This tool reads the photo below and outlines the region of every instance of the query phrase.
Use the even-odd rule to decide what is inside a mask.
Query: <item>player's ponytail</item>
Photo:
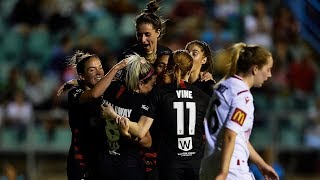
[[[235,74],[242,73],[248,73],[253,65],[257,65],[260,68],[268,62],[268,58],[272,56],[272,55],[269,50],[268,50],[263,47],[255,45],[247,45],[243,43],[237,43],[232,46],[231,47],[224,50],[221,50],[215,53],[214,59],[215,65],[224,68],[225,72],[224,78],[221,79],[216,85],[216,87],[225,79]]]
[[[230,68],[226,77],[227,78],[235,74],[236,74],[237,70],[237,66],[239,58],[240,52],[243,51],[244,51],[244,49],[247,45],[244,43],[237,43],[235,44],[229,49],[230,53],[230,59],[231,57],[230,61],[231,65],[230,63]]]
[[[170,56],[168,60],[167,71],[166,73],[172,78],[171,81],[171,83],[174,79],[177,83],[178,86],[179,84],[181,79],[183,79],[187,74],[188,72],[189,74],[193,65],[193,60],[190,54],[185,50],[175,50]],[[172,76],[169,75],[173,74],[172,75]]]
[[[246,47],[246,44],[244,43],[237,43],[232,46],[226,49],[220,50],[214,53],[214,69],[218,69],[221,72],[223,72],[223,78],[215,85],[216,87],[224,80],[229,77],[233,75],[237,72],[237,64],[239,57],[240,52]]]
[[[174,77],[176,78],[177,88],[179,85],[182,77],[181,76],[182,72],[181,74],[181,68],[180,70],[179,64],[175,64],[174,69]]]
[[[143,10],[145,11],[142,12],[147,13],[154,13],[160,9],[160,7],[157,1],[155,0],[153,0],[148,3],[147,4],[147,8]]]

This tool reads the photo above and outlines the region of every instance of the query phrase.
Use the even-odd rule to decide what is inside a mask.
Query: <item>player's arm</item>
[[[93,99],[95,99],[99,97],[104,93],[111,83],[118,70],[119,70],[123,68],[127,65],[128,61],[127,59],[124,59],[112,67],[106,75],[99,81],[97,83],[91,90],[88,90],[83,93],[80,98],[80,102],[87,102]]]
[[[128,61],[129,60],[124,59],[112,67],[106,75],[91,89],[84,91],[82,95],[80,97],[80,101],[81,103],[90,101],[91,100],[100,97],[109,86],[118,70],[122,69],[123,68],[127,65]],[[79,85],[79,81],[76,79],[72,79],[60,86],[57,93],[57,96],[59,96],[65,92],[69,90],[74,86],[75,86]]]
[[[128,121],[123,121],[122,123],[118,123],[119,129],[120,129],[120,133],[124,136],[137,142],[140,146],[148,148],[151,147],[152,143],[152,139],[149,131],[141,138],[134,136],[129,133],[129,125]]]
[[[146,134],[150,128],[153,122],[153,118],[152,118],[142,115],[139,120],[137,124],[137,122],[133,122],[129,119],[125,117],[122,117],[115,112],[111,105],[107,104],[105,104],[101,106],[101,109],[102,117],[105,117],[110,118],[116,121],[122,130],[123,129],[128,129],[126,133],[131,134],[129,135],[135,136],[139,138],[143,138]]]
[[[232,131],[231,129],[225,128],[224,131],[224,139],[222,148],[221,167],[219,175],[216,178],[216,180],[220,180],[223,179],[225,180],[228,174],[231,159],[234,149],[236,136],[237,136],[236,132]]]
[[[259,155],[251,144],[252,143],[248,142],[248,146],[249,152],[250,153],[249,160],[250,160],[255,164],[256,164],[260,171],[266,179],[272,179],[279,180],[279,176],[278,175],[273,168],[264,161],[260,155]]]
[[[150,148],[152,144],[152,138],[150,132],[148,131],[144,137],[140,139],[140,138],[137,137],[138,143],[139,145],[143,147]]]
[[[117,117],[114,119],[118,119],[118,124],[119,122],[122,127],[122,124],[128,124],[129,128],[129,131],[128,131],[130,134],[139,138],[143,138],[149,130],[153,122],[153,119],[149,117],[142,115],[139,120],[138,122],[133,122],[129,119],[125,117]]]

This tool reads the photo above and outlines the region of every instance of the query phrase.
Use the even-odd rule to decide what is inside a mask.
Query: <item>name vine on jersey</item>
[[[189,157],[191,158],[195,157],[202,156],[204,142],[203,141],[203,120],[209,100],[209,96],[197,88],[189,84],[185,83],[186,87],[177,89],[176,84],[165,85],[154,90],[146,101],[146,105],[149,109],[141,108],[144,115],[153,118],[157,116],[156,120],[160,121],[161,130],[160,137],[160,152],[163,156],[161,157],[171,157],[176,156],[176,158],[182,160]]]

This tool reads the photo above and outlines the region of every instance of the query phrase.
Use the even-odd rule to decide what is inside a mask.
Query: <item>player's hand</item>
[[[120,117],[117,121],[118,121],[118,125],[121,133],[123,135],[131,138],[131,135],[129,133],[129,124],[128,120],[129,122],[128,118],[124,117]]]
[[[266,180],[279,180],[279,177],[275,170],[269,165],[267,164],[263,165],[265,166],[259,167],[259,168],[265,179]]]
[[[102,118],[115,120],[116,119],[118,115],[117,114],[114,110],[112,106],[109,104],[104,104],[100,106],[100,113]]]
[[[213,80],[214,81],[212,74],[208,72],[200,72],[200,81],[206,81]]]
[[[122,60],[115,65],[114,66],[115,71],[116,70],[120,70],[127,66],[129,60],[128,59],[124,59]]]
[[[69,81],[64,83],[64,84],[60,86],[57,92],[57,96],[59,96],[65,92],[69,90],[73,87],[77,85],[78,85],[78,80],[76,79],[71,79],[73,80],[69,80]]]

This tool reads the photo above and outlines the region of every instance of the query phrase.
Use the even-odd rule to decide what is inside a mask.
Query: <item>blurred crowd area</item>
[[[27,157],[35,152],[46,153],[59,153],[66,154],[70,143],[70,133],[68,127],[67,100],[65,95],[57,97],[56,92],[60,85],[71,79],[77,78],[76,73],[67,63],[67,59],[77,50],[94,53],[102,59],[105,72],[116,63],[116,57],[127,48],[136,43],[134,19],[146,6],[147,0],[0,0],[0,152],[5,155],[0,156],[0,165],[6,165],[10,160],[6,154],[26,153]],[[313,29],[320,30],[320,26],[317,21],[320,13],[320,5],[314,1],[284,0],[261,1],[257,0],[163,0],[158,14],[167,20],[163,38],[159,43],[169,47],[173,50],[184,48],[187,42],[197,39],[207,42],[215,52],[236,42],[244,42],[250,44],[259,44],[271,50],[273,54],[274,62],[272,77],[263,88],[252,90],[255,98],[256,112],[255,125],[252,136],[252,142],[261,152],[271,147],[276,160],[282,163],[285,170],[295,172],[301,163],[309,163],[297,160],[298,154],[312,152],[320,148],[320,98],[319,53],[320,49],[315,40],[320,42],[319,33],[304,33],[309,36],[301,35],[306,29],[306,24],[297,12],[311,12],[307,22],[314,23]],[[318,153],[312,154],[311,173],[320,171],[320,158]],[[31,166],[38,164],[31,156]],[[213,73],[217,81],[222,75]],[[298,6],[302,4],[309,4],[310,7]]]

